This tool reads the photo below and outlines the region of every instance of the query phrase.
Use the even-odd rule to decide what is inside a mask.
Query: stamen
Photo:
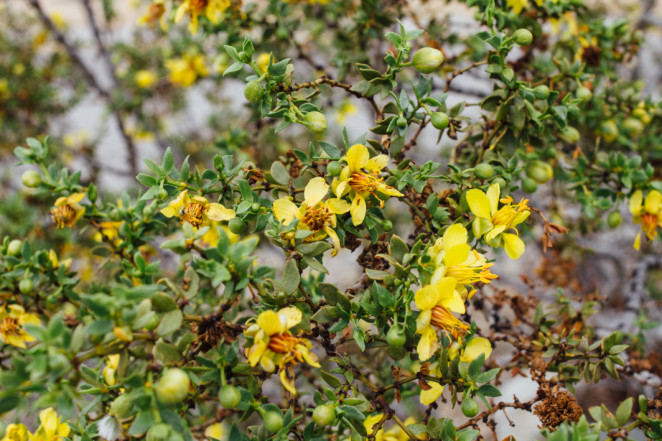
[[[469,326],[458,319],[445,307],[437,305],[433,308],[430,323],[438,328],[451,334],[456,339],[466,334]]]
[[[21,335],[21,329],[17,319],[12,317],[5,317],[0,323],[0,333],[5,336],[9,336],[12,335],[17,336]]]
[[[186,205],[182,211],[181,217],[181,221],[190,223],[193,226],[197,228],[202,224],[202,217],[204,209],[204,205],[199,203],[192,202]]]
[[[59,207],[54,208],[51,212],[52,216],[57,228],[60,229],[64,228],[68,226],[72,226],[74,222],[76,217],[76,212],[70,205],[66,204]]]

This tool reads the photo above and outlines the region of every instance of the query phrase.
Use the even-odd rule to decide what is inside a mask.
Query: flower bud
[[[620,213],[618,211],[614,211],[609,214],[607,220],[608,226],[611,228],[615,228],[619,226],[622,220]]]
[[[535,160],[528,164],[525,171],[528,177],[536,181],[537,183],[544,184],[550,180],[553,176],[553,168],[548,164],[544,162],[539,160]]]
[[[526,46],[531,44],[533,40],[533,36],[531,32],[527,29],[521,28],[516,31],[513,35],[513,40],[517,45],[522,46]]]
[[[146,435],[146,441],[166,441],[171,431],[170,425],[163,423],[158,423],[160,424],[153,425],[148,431]]]
[[[532,179],[527,177],[527,178],[522,179],[522,190],[526,193],[534,193],[537,189],[537,185],[536,181]]]
[[[571,144],[577,143],[580,139],[580,135],[577,129],[571,126],[567,126],[561,133],[560,135],[563,140]]]
[[[428,74],[433,72],[439,68],[444,61],[444,57],[442,52],[436,49],[428,47],[424,47],[416,52],[413,57],[413,65],[416,70],[424,74]]]
[[[320,134],[325,132],[327,128],[327,121],[325,116],[321,112],[313,111],[305,114],[305,124],[313,133]]]
[[[638,107],[639,108],[635,108],[632,112],[632,116],[640,120],[645,124],[649,124],[651,122],[652,118],[650,115],[644,108]]]
[[[133,407],[133,400],[129,395],[123,394],[118,397],[112,402],[110,407],[109,414],[118,418],[123,419],[127,418],[132,415]]]
[[[400,115],[398,118],[396,123],[397,123],[398,128],[403,129],[407,128],[408,125],[407,120],[403,115]]]
[[[25,187],[32,188],[37,188],[41,184],[42,180],[40,173],[34,170],[26,170],[22,175],[21,179],[22,183]]]
[[[474,169],[474,173],[478,178],[483,179],[487,179],[491,178],[494,174],[494,169],[490,164],[486,163],[482,163],[477,165]]]
[[[235,234],[239,234],[245,231],[247,227],[247,223],[242,219],[237,217],[235,217],[228,222],[228,227],[231,232]]]
[[[405,344],[406,340],[406,336],[402,327],[395,323],[389,330],[386,336],[386,339],[389,346],[394,347],[401,347]]]
[[[313,412],[313,416],[312,417],[315,424],[321,427],[333,424],[336,418],[335,411],[335,406],[326,404],[324,405],[317,406]]]
[[[171,368],[163,375],[156,385],[156,393],[159,400],[160,401],[166,404],[175,404],[184,400],[188,395],[190,380],[187,374],[183,370],[176,368]]]
[[[584,102],[588,101],[592,98],[592,94],[591,90],[585,87],[581,86],[576,90],[576,94],[577,98]]]
[[[224,385],[221,389],[219,393],[219,399],[222,406],[227,409],[233,409],[237,407],[241,400],[241,394],[238,389],[233,386],[229,385]]]
[[[282,428],[283,424],[283,416],[278,412],[272,411],[268,411],[262,415],[264,426],[267,431],[272,434],[278,432]]]
[[[645,127],[643,122],[637,118],[631,117],[627,117],[624,121],[622,126],[624,130],[628,135],[637,137],[636,136],[640,135],[643,131]]]
[[[540,85],[534,88],[534,94],[536,98],[540,100],[544,100],[548,98],[550,94],[550,90],[548,86],[544,85]]]
[[[9,243],[7,251],[7,254],[11,256],[17,256],[21,253],[23,244],[23,242],[17,239],[14,239]]]
[[[609,119],[601,124],[600,129],[603,139],[607,142],[612,142],[618,137],[619,131],[618,127],[613,119]]]
[[[439,130],[443,130],[448,127],[449,123],[449,118],[447,114],[443,112],[435,112],[430,115],[432,126]]]
[[[252,103],[257,103],[261,102],[264,94],[264,89],[262,85],[262,81],[258,79],[255,79],[248,82],[245,86],[244,90],[244,94],[247,100]]]
[[[393,228],[393,222],[387,219],[382,223],[382,227],[384,230],[385,231],[391,231]]]
[[[19,289],[21,293],[25,294],[29,294],[33,291],[34,287],[32,280],[29,278],[23,278],[19,283]]]
[[[461,409],[464,416],[471,418],[477,415],[479,411],[479,407],[477,402],[473,398],[465,397],[462,402]]]
[[[341,173],[342,169],[342,164],[338,161],[332,161],[327,164],[327,173],[331,176],[337,176]]]

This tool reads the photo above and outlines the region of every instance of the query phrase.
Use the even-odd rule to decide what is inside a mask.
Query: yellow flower
[[[509,257],[513,259],[519,258],[524,251],[525,246],[521,239],[515,234],[505,232],[513,228],[517,234],[516,226],[525,221],[531,213],[527,205],[528,201],[523,199],[517,204],[513,205],[511,196],[499,200],[500,192],[499,184],[495,183],[488,188],[487,194],[479,189],[472,189],[467,192],[466,199],[472,212],[476,216],[472,225],[473,234],[478,238],[485,236],[486,243],[493,247],[504,247]],[[501,208],[497,208],[500,201],[503,205]]]
[[[55,206],[50,212],[57,227],[60,229],[68,227],[73,227],[76,222],[85,214],[85,208],[78,203],[84,198],[85,193],[74,193],[67,197],[60,197],[55,202]]]
[[[512,9],[515,14],[520,14],[521,11],[527,6],[529,1],[527,0],[506,0],[506,3],[508,7]],[[535,0],[535,2],[538,6],[542,6],[544,0]]]
[[[435,270],[431,280],[432,285],[444,277],[453,277],[458,283],[457,289],[464,298],[471,297],[474,291],[468,294],[466,286],[480,283],[488,284],[499,276],[491,273],[489,269],[494,263],[488,263],[483,255],[474,250],[467,244],[468,236],[466,228],[459,224],[452,224],[445,232],[442,238],[438,239],[428,253],[434,259]]]
[[[349,211],[350,207],[348,202],[337,198],[333,198],[326,201],[321,201],[328,193],[329,186],[322,177],[317,177],[310,180],[304,191],[304,200],[300,207],[287,198],[280,198],[273,203],[273,213],[277,220],[287,225],[298,218],[297,229],[311,230],[313,234],[307,237],[306,241],[310,242],[322,240],[328,235],[332,240],[334,247],[333,256],[340,250],[340,241],[334,229],[336,225],[336,214],[343,214]]]
[[[646,233],[646,237],[650,240],[654,240],[657,235],[657,228],[662,226],[662,195],[658,190],[653,190],[648,194],[644,200],[643,195],[641,190],[637,190],[631,197],[629,201],[629,209],[633,216],[633,221],[642,225],[641,229],[637,235],[634,244],[634,248],[639,250],[641,242],[641,233],[642,229]]]
[[[52,248],[48,253],[48,257],[50,262],[52,263],[52,267],[55,269],[59,268],[60,265],[62,265],[67,269],[68,269],[72,261],[72,259],[70,258],[63,260],[60,264],[57,254]]]
[[[169,203],[167,207],[161,210],[161,213],[168,218],[175,216],[179,218],[182,223],[188,222],[195,228],[210,226],[212,222],[217,222],[229,220],[236,216],[234,210],[229,209],[218,203],[209,203],[205,197],[199,196],[189,197],[187,190],[183,190],[176,199]]]
[[[266,74],[269,63],[271,55],[268,53],[261,53],[257,58],[255,62],[256,67],[261,71]]]
[[[10,424],[7,425],[4,438],[0,441],[27,441],[31,435],[27,428],[24,424]]]
[[[293,336],[289,329],[299,324],[302,318],[302,312],[295,307],[281,308],[278,313],[268,310],[259,314],[255,323],[245,331],[246,335],[253,338],[253,344],[247,351],[247,357],[251,366],[256,366],[259,362],[262,369],[268,372],[272,372],[279,366],[281,382],[285,388],[294,395],[296,394],[292,365],[305,361],[311,366],[320,367],[317,356],[310,351],[311,344],[307,339]]]
[[[420,312],[416,320],[417,331],[421,336],[417,348],[421,362],[431,358],[438,348],[436,328],[448,333],[456,339],[465,334],[469,326],[461,321],[452,314],[454,312],[462,314],[466,311],[464,302],[456,289],[456,280],[450,277],[444,277],[433,285],[425,285],[415,293],[415,303]]]
[[[408,441],[409,437],[402,429],[399,425],[395,425],[386,430],[380,428],[374,435],[375,441]],[[384,418],[384,414],[375,414],[367,417],[363,423],[369,437],[374,431],[374,426]],[[409,417],[402,423],[407,426],[417,423],[413,417]]]
[[[107,361],[105,366],[102,372],[104,379],[109,386],[114,386],[116,383],[115,373],[118,368],[120,360],[120,354],[113,354],[107,356]]]
[[[60,422],[56,413],[52,408],[48,408],[41,411],[39,417],[41,424],[33,435],[30,436],[30,441],[57,441],[64,437],[68,436],[70,432],[70,427],[64,422]]]
[[[164,0],[153,0],[153,3],[149,7],[144,15],[139,18],[138,23],[142,25],[148,25],[153,28],[158,20],[161,30],[165,31],[167,27],[165,20],[165,14],[166,10]]]
[[[93,236],[94,241],[101,242],[105,240],[112,242],[116,245],[118,245],[122,242],[119,238],[119,229],[122,225],[124,221],[105,221],[99,223],[97,228],[100,230]]]
[[[186,54],[182,57],[169,60],[166,60],[165,65],[170,72],[169,78],[172,83],[184,87],[189,87],[195,82],[198,76],[203,77],[209,75],[209,73],[204,63],[204,56],[200,54]]]
[[[338,180],[334,180],[331,187],[338,198],[348,194],[351,201],[350,212],[354,226],[361,224],[365,217],[367,209],[366,198],[372,195],[380,200],[380,207],[384,206],[384,200],[379,197],[377,193],[387,196],[403,196],[400,192],[384,183],[383,178],[379,178],[379,175],[388,162],[388,156],[381,154],[370,159],[369,152],[366,146],[357,143],[349,149],[345,158],[347,165],[341,172]]]
[[[189,24],[189,30],[192,34],[196,34],[198,29],[198,17],[203,14],[210,21],[216,25],[218,22],[218,14],[226,10],[230,5],[230,0],[184,0],[177,10],[175,17],[175,23],[179,22],[184,16],[188,14],[190,19]]]
[[[348,116],[356,114],[358,110],[357,106],[348,100],[344,100],[337,112],[337,119],[340,124],[344,124]]]
[[[149,70],[140,70],[135,73],[134,79],[137,85],[141,88],[148,88],[154,84],[158,79],[157,75],[153,72]]]
[[[205,436],[208,440],[225,441],[229,438],[229,431],[227,425],[223,422],[215,423],[207,427],[204,432]]]
[[[471,362],[476,359],[482,354],[484,354],[486,360],[491,354],[492,350],[492,346],[488,339],[481,337],[473,337],[469,342],[462,351],[460,357],[460,362]]]
[[[15,304],[0,307],[0,336],[4,343],[12,345],[21,348],[26,348],[25,342],[30,342],[36,339],[23,330],[23,325],[27,324],[40,326],[41,322],[38,316],[26,312],[22,306]]]

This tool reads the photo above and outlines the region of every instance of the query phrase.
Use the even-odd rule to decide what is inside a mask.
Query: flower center
[[[646,234],[649,239],[653,239],[657,234],[656,227],[657,229],[658,219],[656,214],[646,212],[641,216],[642,228]]]
[[[474,283],[481,282],[487,284],[491,283],[491,280],[498,278],[498,276],[491,273],[489,269],[494,263],[486,263],[482,265],[470,264],[461,264],[449,266],[446,271],[445,276],[455,278],[459,285],[473,284]]]
[[[190,223],[194,227],[198,228],[202,224],[203,218],[204,209],[204,205],[199,203],[191,202],[186,205],[183,209],[181,215],[181,221]]]
[[[147,22],[152,24],[160,19],[165,12],[165,6],[162,4],[153,4],[148,8],[147,15]]]
[[[0,333],[5,336],[20,336],[22,331],[18,321],[18,319],[10,317],[5,317],[0,323]]]
[[[198,14],[202,13],[202,12],[207,6],[208,0],[190,0],[189,5],[190,5],[190,9],[193,13]]]
[[[322,206],[318,208],[306,208],[306,211],[301,221],[306,224],[311,231],[317,231],[322,230],[325,226],[330,221],[332,214],[326,206]]]
[[[296,346],[302,342],[302,339],[293,336],[290,334],[285,333],[281,334],[276,334],[271,336],[269,341],[268,348],[275,353],[282,354],[290,354],[297,353]]]
[[[530,210],[527,205],[528,200],[521,200],[518,204],[514,205],[511,204],[512,198],[508,197],[508,198],[501,199],[501,202],[507,204],[500,209],[493,215],[492,220],[492,225],[503,225],[510,226],[519,213]]]
[[[432,325],[449,333],[456,339],[464,335],[469,328],[469,326],[458,319],[445,307],[438,305],[433,308],[430,322]]]
[[[374,194],[374,192],[378,185],[384,179],[377,178],[364,173],[356,172],[350,176],[349,181],[349,186],[358,193],[364,193],[366,192]]]
[[[53,219],[56,224],[57,228],[61,229],[69,226],[73,225],[76,217],[76,212],[70,205],[66,204],[59,207],[54,208],[51,212]]]

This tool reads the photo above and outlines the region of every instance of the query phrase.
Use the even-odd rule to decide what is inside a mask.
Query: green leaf
[[[621,427],[625,425],[628,421],[631,415],[633,406],[633,398],[629,397],[621,403],[618,407],[616,411],[615,416],[617,422]]]
[[[322,294],[326,300],[330,305],[335,305],[338,301],[338,296],[342,295],[340,291],[335,284],[327,283],[320,283],[319,288]]]
[[[323,370],[320,370],[321,375],[323,380],[333,388],[337,388],[341,386],[342,384],[340,380],[336,377],[329,373]]]
[[[155,345],[153,350],[155,358],[162,364],[167,365],[178,361],[181,359],[181,355],[175,346],[171,344],[167,343],[160,339]]]
[[[334,145],[327,142],[321,141],[319,143],[321,148],[325,151],[330,158],[336,159],[340,157],[341,155],[339,148]]]
[[[289,185],[290,179],[290,175],[285,166],[279,161],[275,161],[271,166],[270,170],[272,178],[278,183],[282,185]]]
[[[183,314],[181,310],[177,309],[164,314],[164,315],[156,331],[159,336],[166,336],[174,332],[180,328],[182,324],[183,320]]]
[[[494,386],[490,384],[485,384],[479,387],[479,392],[488,397],[497,397],[501,396],[501,392]]]
[[[136,436],[144,434],[154,423],[151,408],[150,410],[140,413],[139,412],[128,431],[128,435]]]
[[[300,273],[295,260],[291,259],[287,261],[284,269],[282,286],[285,293],[290,295],[296,292],[301,282]]]
[[[396,235],[392,235],[390,242],[390,253],[397,261],[402,262],[405,254],[409,252],[409,248],[402,238]]]

